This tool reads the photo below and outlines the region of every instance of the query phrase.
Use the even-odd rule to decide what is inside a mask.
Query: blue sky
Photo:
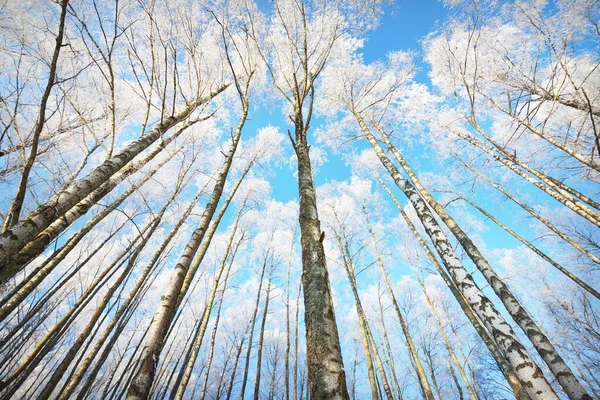
[[[271,340],[276,340],[283,331],[283,291],[287,269],[287,255],[290,247],[284,234],[269,238],[269,229],[275,227],[287,233],[288,226],[281,228],[276,223],[290,222],[285,217],[293,217],[293,222],[298,221],[294,208],[285,203],[298,200],[298,188],[296,176],[296,162],[291,145],[287,139],[282,144],[288,161],[274,167],[272,163],[265,163],[266,171],[259,171],[259,167],[254,167],[254,173],[271,184],[271,199],[281,203],[259,206],[247,215],[249,230],[254,237],[249,238],[248,247],[243,249],[236,260],[237,269],[231,283],[226,312],[230,313],[229,319],[237,328],[246,303],[250,311],[254,303],[254,294],[258,285],[255,270],[262,265],[256,258],[264,242],[273,249],[285,246],[285,254],[272,281],[275,287],[268,328]],[[449,211],[474,240],[495,270],[499,272],[533,314],[539,317],[544,311],[539,302],[541,290],[539,260],[508,234],[465,203],[455,202]],[[421,41],[446,20],[450,12],[439,0],[399,1],[387,8],[377,29],[366,34],[362,52],[366,63],[384,59],[390,51],[413,51],[418,70],[414,81],[425,85],[435,92],[428,77],[429,66],[422,61]],[[382,239],[381,249],[398,298],[410,293],[408,282],[414,283],[413,274],[408,266],[408,254],[415,250],[411,238],[403,235],[405,224],[392,202],[374,180],[372,187],[383,200],[381,210],[374,207],[371,220]],[[335,240],[328,230],[325,244],[336,309],[336,314],[347,371],[351,370],[354,349],[349,339],[357,330],[356,315],[347,277],[339,262]],[[328,188],[323,186],[336,181],[345,181],[346,187],[353,169],[346,154],[371,147],[362,139],[346,145],[339,154],[316,140],[316,129],[327,127],[325,118],[315,117],[309,133],[314,155],[317,149],[326,152],[327,161],[315,169],[315,184],[321,188],[319,209],[323,228],[327,230],[327,204],[325,200]],[[436,188],[430,177],[447,177],[453,169],[441,163],[446,149],[430,139],[427,130],[417,131],[418,140],[407,144],[408,135],[403,136],[399,127],[394,140],[418,175],[432,189]],[[534,239],[532,219],[516,206],[502,197],[491,187],[478,183],[470,198],[527,239]],[[199,283],[198,289],[190,292],[185,312],[196,313],[213,278],[213,272],[218,265],[239,204],[231,206],[222,222],[196,278]],[[556,202],[497,163],[491,163],[482,168],[482,172],[500,182],[500,172],[511,178],[504,186],[519,198],[539,209],[547,208],[549,213],[561,211]],[[292,130],[289,119],[282,112],[281,102],[271,100],[252,101],[250,115],[243,132],[243,140],[249,142],[260,129],[269,125],[276,126],[284,133],[288,129]],[[199,214],[206,204],[207,195],[198,202],[198,212],[190,218],[177,246],[165,259],[160,277],[140,308],[150,307],[148,313],[142,315],[148,323],[155,309],[153,301],[158,301],[186,242],[198,222]],[[370,266],[367,271],[359,275],[358,284],[364,304],[372,304],[379,280],[377,266],[371,263],[373,256],[368,248],[357,264],[358,269]],[[296,245],[292,259],[292,297],[294,298],[301,271],[300,245],[296,234]],[[477,271],[473,277],[509,321],[508,315],[481,275]],[[402,348],[402,337],[396,325],[392,338],[398,358],[403,360],[408,371],[407,353]],[[556,242],[545,237],[534,242],[553,256],[561,256],[562,245],[553,246]],[[165,188],[164,181],[170,181],[174,177],[157,174],[149,185],[156,186],[147,193],[158,193],[158,201],[163,201],[162,191],[158,187]],[[91,214],[73,223],[68,234],[63,234],[48,254],[88,221]],[[214,141],[228,148],[230,121],[225,121],[222,128],[213,130],[223,135]],[[147,208],[136,206],[140,203],[123,203],[123,213],[148,212]],[[470,189],[470,181],[458,187],[457,182],[467,180],[462,172],[459,178],[452,176],[453,188],[465,192]],[[553,287],[567,281],[552,271],[546,275]],[[133,138],[139,133],[136,125],[123,130],[123,139]],[[365,393],[369,392],[364,372],[359,370],[359,389]],[[237,176],[232,172],[221,205]],[[407,201],[399,190],[390,185],[403,205]],[[414,262],[419,267],[425,266],[428,260],[424,256]],[[477,270],[465,256],[464,264],[469,271]],[[361,218],[359,207],[353,207],[349,213]],[[57,281],[56,272],[44,284],[49,285]],[[90,266],[90,271],[102,267],[103,260]],[[425,117],[435,116],[436,109],[427,109]],[[468,327],[461,339],[467,339],[473,333]],[[442,202],[449,198],[434,192],[434,196]],[[433,286],[441,286],[438,278],[430,277]],[[272,0],[259,0],[266,10]],[[108,195],[96,209],[102,209],[108,202]],[[128,236],[119,237],[114,243],[127,242]],[[114,196],[124,190],[123,184],[110,195]],[[220,165],[208,165],[207,175]],[[356,239],[352,245],[354,250],[363,243]],[[237,116],[233,112],[232,123],[234,127],[237,122]],[[252,391],[252,385],[248,384],[247,395]],[[180,197],[188,196],[183,201],[191,199],[187,192]],[[407,389],[416,393],[416,385]],[[135,218],[140,222],[146,213]],[[94,246],[92,234],[87,237]],[[244,197],[238,193],[236,202]],[[102,224],[94,233],[106,227]],[[302,336],[300,353],[304,348]],[[208,150],[199,154],[210,155]],[[408,131],[417,129],[409,125]],[[300,336],[305,331],[301,325]],[[115,309],[106,313],[111,316]],[[453,314],[462,318],[462,313]],[[351,188],[361,187],[359,183]],[[464,320],[457,318],[457,324]],[[188,326],[191,320],[184,320]],[[174,335],[172,340],[180,340]],[[215,151],[218,160],[220,155]]]
[[[414,80],[432,88],[428,75],[429,67],[423,60],[421,52],[421,40],[445,20],[449,12],[439,0],[423,0],[421,1],[401,1],[387,8],[377,29],[367,33],[361,52],[366,63],[385,59],[389,51],[412,51],[416,53],[415,59],[417,70]],[[270,165],[268,173],[272,192],[272,199],[285,203],[298,200],[297,180],[295,176],[296,162],[290,143],[286,139],[286,153],[291,163],[278,166]],[[334,152],[324,144],[315,144],[314,132],[317,128],[326,126],[323,118],[316,117],[313,121],[309,141],[327,153],[327,161],[314,171],[315,185],[319,186],[334,181],[341,181],[351,178],[351,167],[343,158],[343,154]],[[293,128],[283,114],[279,105],[275,106],[268,110],[264,103],[252,111],[244,129],[246,138],[255,134],[256,130],[268,125],[278,126],[282,132]],[[514,248],[522,244],[469,206],[463,203],[466,212],[484,222],[487,230],[479,233],[489,249]],[[476,202],[502,221],[515,228],[526,237],[531,232],[526,223],[515,226],[514,210],[512,206],[505,203],[498,207],[497,201],[488,201],[488,195],[474,197]],[[439,172],[439,167],[422,144],[415,144],[405,156],[419,174],[426,171]],[[345,146],[348,151],[370,147],[366,142],[359,140]],[[400,217],[387,194],[380,192],[393,217]],[[408,266],[396,265],[397,279],[402,275],[413,275]],[[365,275],[361,279],[364,285],[377,283]],[[476,278],[481,287],[485,287],[487,282],[477,273]],[[392,186],[402,204],[406,204],[406,198]],[[466,257],[465,261],[472,272],[475,268]],[[489,194],[496,196],[495,189],[488,188]],[[374,190],[381,191],[378,184],[374,183]],[[489,288],[484,291],[494,296]],[[534,187],[526,192],[538,191]]]
[[[402,1],[386,9],[379,27],[375,31],[368,32],[362,51],[365,61],[370,62],[380,59],[385,59],[388,52],[398,50],[420,52],[420,40],[430,32],[436,26],[436,22],[443,20],[447,12],[442,3],[435,0],[424,0],[422,1]],[[285,202],[297,199],[297,181],[294,175],[296,166],[294,161],[291,168],[287,165],[276,167],[271,170],[272,176],[271,181],[273,199]],[[246,135],[253,135],[256,130],[267,125],[279,126],[282,132],[292,127],[282,114],[279,107],[274,107],[268,111],[263,103],[260,108],[252,110],[245,128]],[[334,180],[343,180],[349,178],[351,174],[349,166],[345,165],[341,156],[332,152],[328,148],[323,148],[327,153],[327,162],[315,171],[315,183],[319,185]],[[418,55],[416,59],[419,71],[416,77],[416,81],[430,86],[427,74],[427,67]],[[317,118],[312,123],[312,132],[325,122],[321,119]],[[285,150],[292,156],[290,143],[286,142],[289,147]]]

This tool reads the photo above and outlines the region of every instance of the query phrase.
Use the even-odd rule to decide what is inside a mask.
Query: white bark
[[[383,151],[375,138],[360,115],[355,115],[363,133],[375,151],[377,155],[398,186],[405,194],[415,209],[419,218],[448,271],[455,281],[459,289],[490,332],[508,359],[529,395],[534,400],[559,399],[537,365],[520,342],[512,329],[488,298],[482,292],[464,268],[455,253],[451,244],[438,225],[436,220],[423,199],[411,183],[405,180]]]
[[[191,262],[201,243],[219,202],[231,164],[241,136],[241,132],[248,112],[248,105],[244,103],[241,119],[239,123],[230,148],[225,160],[210,198],[203,213],[199,224],[189,241],[175,266],[170,280],[166,287],[159,307],[151,323],[150,329],[140,358],[141,364],[127,393],[127,400],[146,399],[150,392],[159,358],[167,333],[176,311],[180,292]]]
[[[46,202],[31,213],[27,217],[4,232],[0,237],[0,271],[4,270],[12,255],[20,250],[57,219],[100,186],[135,157],[147,148],[171,128],[184,120],[199,106],[209,101],[227,88],[228,84],[220,87],[213,92],[192,102],[175,114],[166,118],[145,136],[140,138],[90,172],[87,176],[76,182],[59,194]]]

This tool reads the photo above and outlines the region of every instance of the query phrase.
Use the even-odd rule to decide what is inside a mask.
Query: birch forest
[[[587,0],[0,0],[0,399],[244,399],[519,400],[600,400],[600,1]]]

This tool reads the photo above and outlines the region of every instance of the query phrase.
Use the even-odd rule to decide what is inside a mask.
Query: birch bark
[[[170,280],[161,299],[161,303],[151,323],[151,327],[142,352],[141,363],[127,394],[127,400],[144,399],[148,397],[154,378],[159,357],[168,331],[176,311],[176,307],[181,289],[189,268],[190,264],[204,237],[222,194],[226,179],[228,175],[248,112],[248,102],[243,101],[242,114],[239,124],[232,139],[232,143],[224,161],[210,198],[201,217],[199,224],[189,241],[175,266]]]
[[[407,163],[385,135],[384,142],[405,171],[416,188],[418,195],[422,197],[440,217],[444,223],[457,239],[468,255],[501,300],[508,312],[528,337],[544,361],[571,399],[592,399],[543,332],[503,281],[499,277],[466,234],[446,211],[430,194]]]
[[[452,246],[440,228],[425,201],[411,183],[404,179],[396,167],[392,164],[360,115],[354,114],[365,137],[372,146],[381,162],[388,171],[398,186],[406,195],[415,208],[418,216],[448,271],[454,279],[458,287],[504,352],[506,357],[512,365],[521,382],[532,399],[558,399],[557,395],[543,375],[540,369],[530,356],[525,348],[520,342],[512,329],[488,298],[484,295],[464,268],[455,254]]]
[[[172,127],[185,120],[195,109],[211,100],[226,89],[230,84],[225,84],[206,96],[201,97],[192,102],[175,114],[166,118],[152,129],[146,136],[140,138],[90,172],[88,175],[76,182],[56,196],[47,201],[21,221],[14,225],[0,236],[0,271],[4,269],[6,265],[10,260],[11,256],[20,250],[57,219],[100,186],[135,157],[146,149]]]

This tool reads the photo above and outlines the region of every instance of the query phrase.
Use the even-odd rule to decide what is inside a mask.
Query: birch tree
[[[220,71],[211,70],[212,65],[207,65],[205,70],[198,70],[198,81],[195,87],[189,92],[189,98],[184,95],[178,110],[174,107],[178,106],[173,102],[173,107],[146,135],[131,143],[92,170],[84,177],[64,188],[60,193],[50,198],[34,210],[26,217],[11,226],[0,238],[0,265],[3,271],[11,256],[19,251],[52,223],[104,183],[109,178],[159,139],[165,133],[176,125],[184,121],[195,111],[227,88],[230,84],[220,81]],[[205,57],[201,54],[195,56],[199,58]],[[7,279],[13,276],[7,274]],[[204,86],[204,82],[211,82]]]
[[[338,51],[343,51],[344,36],[352,29],[348,15],[365,15],[365,20],[357,19],[358,23],[367,28],[366,18],[371,15],[361,14],[362,9],[353,4],[344,8],[340,2],[314,2],[276,1],[273,6],[273,12],[266,30],[254,21],[259,20],[253,15],[249,15],[251,31],[275,88],[284,100],[285,111],[293,125],[293,132],[288,132],[297,159],[300,206],[300,223],[303,270],[302,274],[309,367],[309,382],[312,396],[319,398],[347,398],[347,391],[337,329],[329,285],[327,269],[323,245],[323,235],[320,225],[310,154],[309,135],[313,114],[316,81],[331,57]]]
[[[431,196],[420,188],[414,174],[409,174],[412,183],[404,178],[385,153],[371,129],[382,128],[377,122],[383,118],[395,90],[401,86],[409,75],[391,71],[386,77],[379,64],[356,74],[356,69],[348,69],[350,75],[339,84],[340,91],[335,99],[345,106],[348,113],[353,117],[360,128],[360,132],[371,145],[382,163],[394,180],[398,188],[402,190],[414,206],[419,218],[451,276],[492,334],[503,349],[529,395],[535,398],[549,396],[556,398],[556,394],[524,347],[520,342],[512,329],[493,304],[480,290],[465,269],[453,250],[452,246],[438,224],[427,203],[429,202],[438,214],[442,211],[430,201]],[[474,246],[463,232],[465,250],[474,250]],[[391,63],[403,62],[402,58],[391,57]],[[384,135],[383,140],[393,152],[388,138]],[[484,258],[479,255],[473,258],[476,264]],[[500,279],[495,277],[494,283],[505,286]],[[450,226],[460,229],[453,221],[445,223]],[[370,128],[365,118],[369,118],[374,127]],[[395,159],[401,157],[394,153]],[[561,368],[568,368],[565,363]],[[511,300],[515,306],[519,304]],[[396,68],[403,66],[396,64]],[[370,79],[368,73],[372,74]],[[515,352],[518,346],[519,351]]]
[[[439,12],[420,15],[417,26],[405,23],[412,6],[385,0],[166,1],[8,1],[0,7],[0,189],[4,194],[0,206],[0,399],[136,399],[161,398],[378,399],[442,398],[591,399],[600,395],[598,284],[600,207],[598,199],[600,106],[598,45],[600,9],[594,0],[521,1],[451,0],[436,3]]]

